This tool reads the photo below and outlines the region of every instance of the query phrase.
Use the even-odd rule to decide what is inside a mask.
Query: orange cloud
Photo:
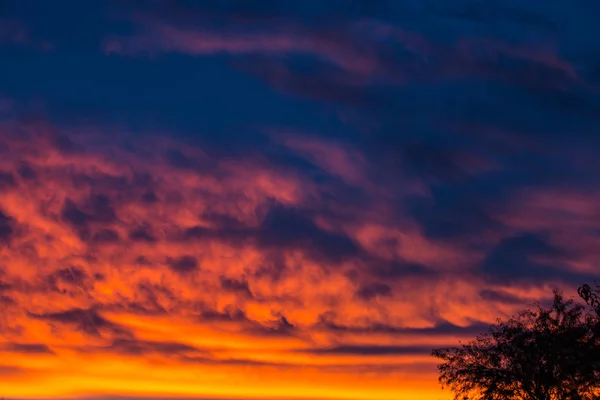
[[[498,316],[512,313],[530,299],[544,294],[539,290],[494,283],[470,274],[483,259],[482,252],[429,239],[409,216],[393,221],[377,201],[362,208],[326,202],[333,188],[306,177],[290,167],[277,167],[262,158],[215,159],[198,148],[158,137],[126,147],[119,143],[106,144],[101,134],[71,132],[67,136],[44,122],[8,122],[2,124],[0,170],[0,272],[2,351],[0,381],[6,396],[130,395],[135,396],[202,396],[260,398],[439,398],[443,396],[435,383],[435,367],[428,353],[430,348],[470,337]],[[377,196],[390,196],[369,184],[367,160],[359,151],[335,142],[298,137],[273,140],[347,183]]]

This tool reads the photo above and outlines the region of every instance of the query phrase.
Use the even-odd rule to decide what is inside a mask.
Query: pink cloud
[[[538,87],[564,87],[578,80],[574,66],[559,57],[551,45],[547,42],[543,47],[526,44],[512,45],[488,38],[473,39],[461,37],[454,43],[442,44],[433,41],[418,33],[379,23],[360,21],[330,28],[311,29],[289,23],[272,23],[258,29],[250,29],[242,24],[219,30],[207,27],[190,27],[188,23],[179,26],[156,17],[137,16],[133,20],[139,31],[130,36],[113,36],[104,41],[103,48],[106,54],[132,54],[143,53],[156,54],[172,52],[198,56],[215,54],[242,55],[256,54],[279,55],[306,54],[327,61],[350,73],[350,77],[333,75],[326,77],[333,85],[350,87],[363,85],[374,80],[394,84],[419,81],[433,81],[464,76],[477,76],[485,78]],[[250,65],[246,67],[252,72],[256,72],[274,85],[300,93],[310,89],[307,83],[295,85],[290,80],[299,79],[273,60],[266,59],[258,70]],[[502,56],[527,64],[517,72],[503,68],[498,62]],[[398,60],[388,55],[392,49],[404,49],[410,53]],[[540,73],[540,68],[553,73]],[[344,92],[341,96],[346,97],[348,93]]]
[[[156,21],[145,21],[142,25],[144,29],[143,33],[130,37],[112,37],[104,43],[105,53],[176,52],[194,55],[225,54],[243,54],[262,53],[279,54],[310,53],[336,64],[345,69],[360,73],[374,73],[379,67],[376,61],[368,48],[358,46],[347,37],[338,35],[334,32],[325,31],[312,33],[294,28],[266,33],[237,32],[234,30],[223,32],[199,29],[182,28]]]
[[[381,398],[402,389],[397,380],[399,365],[434,365],[423,349],[449,344],[474,333],[468,328],[475,323],[492,323],[496,317],[510,315],[533,299],[548,295],[546,279],[533,284],[493,282],[477,273],[486,254],[505,234],[544,227],[544,219],[556,209],[571,210],[581,216],[571,226],[582,228],[593,213],[592,198],[583,194],[562,197],[539,191],[527,198],[511,199],[503,219],[508,228],[481,241],[486,246],[472,247],[472,236],[448,243],[429,238],[408,211],[390,206],[423,187],[376,188],[367,178],[370,161],[360,150],[340,142],[296,134],[272,136],[277,143],[374,199],[361,206],[336,200],[335,187],[313,181],[293,168],[273,165],[261,157],[215,158],[199,148],[159,136],[151,137],[126,151],[119,141],[107,142],[102,130],[72,128],[66,133],[42,121],[25,123],[12,121],[1,125],[0,184],[4,185],[0,203],[0,300],[4,308],[3,333],[10,365],[20,368],[20,376],[57,395],[66,395],[60,388],[76,386],[81,393],[102,393],[124,387],[123,375],[136,385],[152,383],[147,377],[108,368],[115,364],[171,378],[150,391],[155,394],[168,387],[180,387],[183,394],[197,394],[208,385],[221,395],[234,395],[210,374],[219,371],[238,380],[245,391],[259,390],[246,378],[248,364],[264,382],[283,382],[292,370],[312,388],[319,388],[319,376],[326,377],[339,397],[347,385],[360,392],[361,386],[352,382],[379,372],[371,383],[382,385]],[[595,241],[573,241],[557,233],[550,238],[579,256],[564,264],[565,271],[586,272],[584,254]],[[0,377],[8,394],[41,395],[35,390]],[[204,386],[187,386],[180,371],[192,371],[207,378]],[[390,355],[352,354],[372,348],[373,344],[389,346]],[[434,382],[433,374],[415,373],[413,382]],[[43,375],[52,372],[58,387],[44,386]],[[537,204],[536,212],[518,213],[517,201],[526,210]],[[39,364],[31,364],[31,352],[37,352]],[[331,372],[346,367],[344,375]]]

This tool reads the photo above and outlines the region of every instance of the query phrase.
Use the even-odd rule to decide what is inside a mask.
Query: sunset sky
[[[549,297],[554,286],[573,296],[578,285],[600,278],[600,7],[598,0],[71,0],[0,0],[0,395],[9,398],[114,398],[447,400],[451,394],[439,388],[432,348],[469,340],[495,321]]]

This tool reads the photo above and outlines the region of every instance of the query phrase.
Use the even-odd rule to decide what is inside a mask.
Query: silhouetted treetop
[[[584,284],[578,289],[578,293],[581,298],[589,305],[594,308],[595,312],[600,316],[600,285],[596,285],[596,289],[592,289],[589,284]]]
[[[465,344],[456,347],[435,349],[432,354],[441,360],[438,366],[440,384],[454,392],[454,400],[511,400],[580,400],[597,399],[600,394],[600,342],[597,328],[600,317],[586,307],[564,298],[560,291],[555,291],[552,303],[548,308],[538,304],[536,309],[524,311],[506,321],[499,320],[489,328],[488,332]]]

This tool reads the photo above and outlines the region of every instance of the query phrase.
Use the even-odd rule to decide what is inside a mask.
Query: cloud
[[[483,262],[483,271],[490,274],[492,279],[503,279],[507,280],[520,279],[550,279],[558,277],[565,279],[574,272],[564,270],[559,264],[569,256],[564,251],[550,244],[542,236],[529,233],[523,233],[517,236],[502,239],[486,256]],[[583,281],[586,277],[579,277]]]
[[[114,230],[110,229],[99,229],[94,235],[92,241],[96,243],[116,243],[120,241],[120,237],[118,233]]]
[[[146,31],[137,37],[127,38],[114,37],[107,40],[103,46],[106,53],[134,53],[142,51],[181,52],[194,55],[225,54],[242,54],[265,53],[285,54],[302,53],[314,54],[323,59],[330,61],[347,69],[362,72],[372,71],[377,68],[376,61],[369,54],[369,48],[350,41],[341,32],[317,31],[308,31],[301,27],[289,26],[274,27],[279,32],[247,32],[242,35],[232,32],[228,34],[179,27],[161,21],[145,19],[141,21]]]
[[[7,243],[10,239],[14,231],[13,225],[15,221],[10,217],[0,211],[0,241]]]
[[[24,369],[19,367],[3,365],[0,365],[0,373],[4,376],[9,377],[17,375],[22,375],[26,374],[27,371]]]
[[[84,212],[80,210],[74,202],[70,199],[66,199],[61,212],[61,216],[64,221],[76,227],[81,227],[86,225],[89,217]]]
[[[430,191],[430,196],[424,197],[416,197],[408,200],[409,209],[415,218],[421,225],[426,235],[433,238],[450,239],[466,235],[478,234],[483,236],[488,231],[497,231],[503,228],[501,222],[494,219],[493,208],[495,199],[487,199],[485,189],[474,182],[472,186],[468,184],[440,185],[433,186]]]
[[[308,211],[287,207],[281,204],[275,204],[270,207],[258,225],[252,226],[244,226],[238,222],[221,218],[221,224],[225,223],[222,227],[218,226],[214,228],[199,226],[190,227],[184,231],[181,238],[184,242],[191,241],[214,240],[237,245],[254,245],[267,251],[284,248],[301,250],[318,259],[325,259],[333,261],[339,261],[357,254],[359,250],[352,240],[345,235],[328,232],[315,224]]]
[[[3,190],[8,190],[14,188],[17,184],[14,176],[10,173],[0,172],[0,188]]]
[[[232,279],[223,277],[220,278],[221,287],[226,291],[231,291],[235,293],[239,293],[241,295],[245,295],[249,297],[253,297],[252,293],[249,287],[249,283],[245,280]]]
[[[390,286],[384,283],[378,282],[362,286],[357,290],[356,294],[358,297],[366,300],[370,300],[378,296],[392,296],[392,290]]]
[[[74,58],[50,53],[35,70],[59,71],[57,61],[68,71],[89,71],[99,74],[88,89],[95,114],[92,118],[77,88],[77,102],[68,102],[69,87],[60,80],[49,86],[29,82],[18,91],[26,97],[32,87],[49,100],[47,118],[19,116],[22,99],[13,100],[0,122],[0,293],[3,364],[0,382],[7,395],[27,397],[81,393],[140,393],[139,387],[155,395],[270,398],[292,392],[311,397],[426,399],[440,397],[429,349],[471,339],[499,317],[506,317],[549,295],[551,286],[564,287],[570,296],[577,285],[598,277],[599,238],[597,151],[597,57],[592,56],[595,20],[573,7],[556,12],[538,2],[436,3],[386,1],[345,3],[343,10],[329,2],[171,2],[119,2],[122,19],[105,24],[103,11],[88,21],[96,41],[105,36],[103,52]],[[150,94],[128,101],[123,90],[132,88],[130,80],[139,79]],[[82,51],[89,39],[80,28],[82,34],[64,41]],[[166,91],[161,82],[184,82]]]
[[[452,9],[447,9],[441,5],[427,5],[428,13],[423,13],[410,6],[376,7],[375,18],[368,18],[369,14],[335,13],[336,17],[327,22],[313,14],[302,20],[292,11],[279,10],[275,16],[268,16],[272,11],[265,8],[246,14],[237,7],[221,9],[213,5],[201,9],[192,5],[179,5],[178,11],[141,7],[130,12],[136,16],[131,18],[135,33],[129,36],[112,36],[104,42],[104,51],[109,54],[164,53],[178,53],[199,56],[227,54],[232,57],[251,57],[235,64],[240,68],[258,76],[277,88],[300,95],[341,101],[364,96],[368,86],[374,84],[401,85],[417,82],[434,82],[462,77],[479,77],[535,90],[572,86],[578,81],[574,65],[560,57],[550,43],[551,34],[545,31],[543,37],[549,41],[541,46],[525,37],[519,42],[504,39],[506,32],[495,32],[491,35],[477,31],[485,16],[485,12],[474,13],[474,21],[436,26],[436,18],[451,21],[458,18]],[[508,11],[497,5],[493,14],[507,24],[515,24],[514,18],[536,14],[519,10]],[[311,57],[318,65],[309,70],[305,61],[302,68],[295,68],[295,56]],[[420,31],[401,28],[387,19],[409,18],[408,26],[417,27]],[[440,39],[439,29],[447,30],[445,41]],[[323,64],[334,65],[334,70]]]
[[[314,354],[337,354],[350,356],[357,355],[404,355],[423,354],[427,354],[432,350],[426,347],[422,348],[406,346],[392,346],[370,345],[363,345],[359,346],[353,345],[343,345],[337,347],[318,349],[311,349],[310,352]]]
[[[214,368],[241,378],[250,366],[272,383],[284,378],[290,369],[315,379],[311,371],[318,371],[341,388],[346,385],[331,375],[343,371],[356,379],[376,370],[384,383],[407,370],[400,365],[422,365],[432,347],[451,344],[478,334],[498,316],[507,316],[549,293],[544,286],[595,276],[585,252],[595,247],[595,197],[589,192],[573,193],[562,189],[560,197],[551,195],[551,179],[532,185],[527,180],[514,183],[505,163],[495,170],[462,164],[464,158],[438,144],[428,160],[428,144],[401,164],[415,168],[370,179],[387,165],[371,155],[374,146],[359,147],[347,139],[323,138],[308,133],[289,137],[268,132],[264,153],[279,152],[295,158],[292,164],[248,154],[242,157],[210,156],[201,147],[159,137],[152,143],[124,144],[115,138],[108,148],[91,144],[101,142],[90,133],[35,126],[39,143],[53,143],[57,136],[69,147],[48,145],[44,156],[34,146],[15,139],[9,133],[33,128],[16,122],[3,136],[10,157],[2,157],[1,168],[14,176],[15,186],[1,200],[3,238],[10,244],[2,248],[2,301],[12,318],[1,326],[9,342],[39,344],[28,349],[53,358],[49,363],[80,376],[65,360],[86,359],[90,369],[118,361],[149,371],[166,364],[173,372],[185,367],[201,375]],[[31,369],[15,347],[7,354],[32,377]],[[188,162],[176,162],[165,155],[165,149],[178,149]],[[580,233],[578,244],[563,237],[558,226]],[[536,154],[551,159],[558,156],[546,147]],[[390,155],[406,143],[400,140],[388,149]],[[24,164],[36,174],[18,173]],[[442,174],[456,164],[460,173]],[[96,376],[106,373],[96,370],[84,373]]]
[[[321,229],[308,217],[304,215],[299,211],[282,207],[274,207],[269,212],[260,226],[258,233],[258,241],[260,246],[271,247],[290,246],[292,247],[301,246],[312,252],[318,253],[318,256],[333,260],[338,260],[348,256],[354,256],[358,251],[357,246],[347,237],[343,235],[330,233]]]
[[[432,337],[439,336],[462,336],[471,337],[487,330],[488,325],[481,323],[473,323],[466,326],[460,326],[445,322],[438,323],[432,326],[423,328],[394,326],[380,323],[374,323],[358,325],[340,325],[331,321],[331,317],[322,315],[317,326],[323,329],[334,332],[351,333],[362,335],[367,334],[377,334],[379,333],[388,335],[407,336],[415,335],[419,336],[424,335]]]
[[[193,271],[199,268],[198,261],[195,256],[185,255],[174,259],[170,258],[167,259],[167,265],[173,270],[179,273],[185,273]]]
[[[252,324],[247,328],[244,329],[244,332],[250,335],[267,338],[277,336],[292,336],[295,332],[295,326],[289,322],[285,316],[282,316],[278,319],[273,321],[269,321],[263,324]]]
[[[151,232],[151,229],[148,227],[141,227],[133,229],[129,232],[128,236],[130,240],[137,241],[142,241],[151,243],[156,242],[156,239]]]
[[[503,303],[516,304],[520,304],[524,301],[513,294],[487,289],[481,291],[480,295],[482,299],[486,301]]]
[[[221,312],[213,310],[204,310],[201,312],[200,319],[206,321],[228,321],[247,322],[249,321],[246,315],[243,311],[238,309],[234,310],[228,309]]]
[[[5,343],[0,347],[0,351],[11,352],[34,355],[37,354],[52,354],[52,352],[47,346],[43,344],[25,343]]]
[[[54,313],[36,314],[30,313],[30,317],[54,323],[62,324],[81,331],[93,336],[98,336],[104,333],[129,336],[127,330],[103,318],[97,311],[90,309],[82,309],[77,308]]]
[[[124,339],[118,339],[111,343],[108,349],[104,348],[101,350],[130,355],[143,355],[153,353],[161,353],[170,356],[182,353],[183,354],[192,354],[203,353],[192,346],[175,342],[158,342]]]
[[[50,275],[51,279],[60,281],[68,283],[79,284],[83,283],[88,277],[86,273],[83,269],[79,268],[76,266],[71,266],[71,267],[55,271],[52,275]]]

